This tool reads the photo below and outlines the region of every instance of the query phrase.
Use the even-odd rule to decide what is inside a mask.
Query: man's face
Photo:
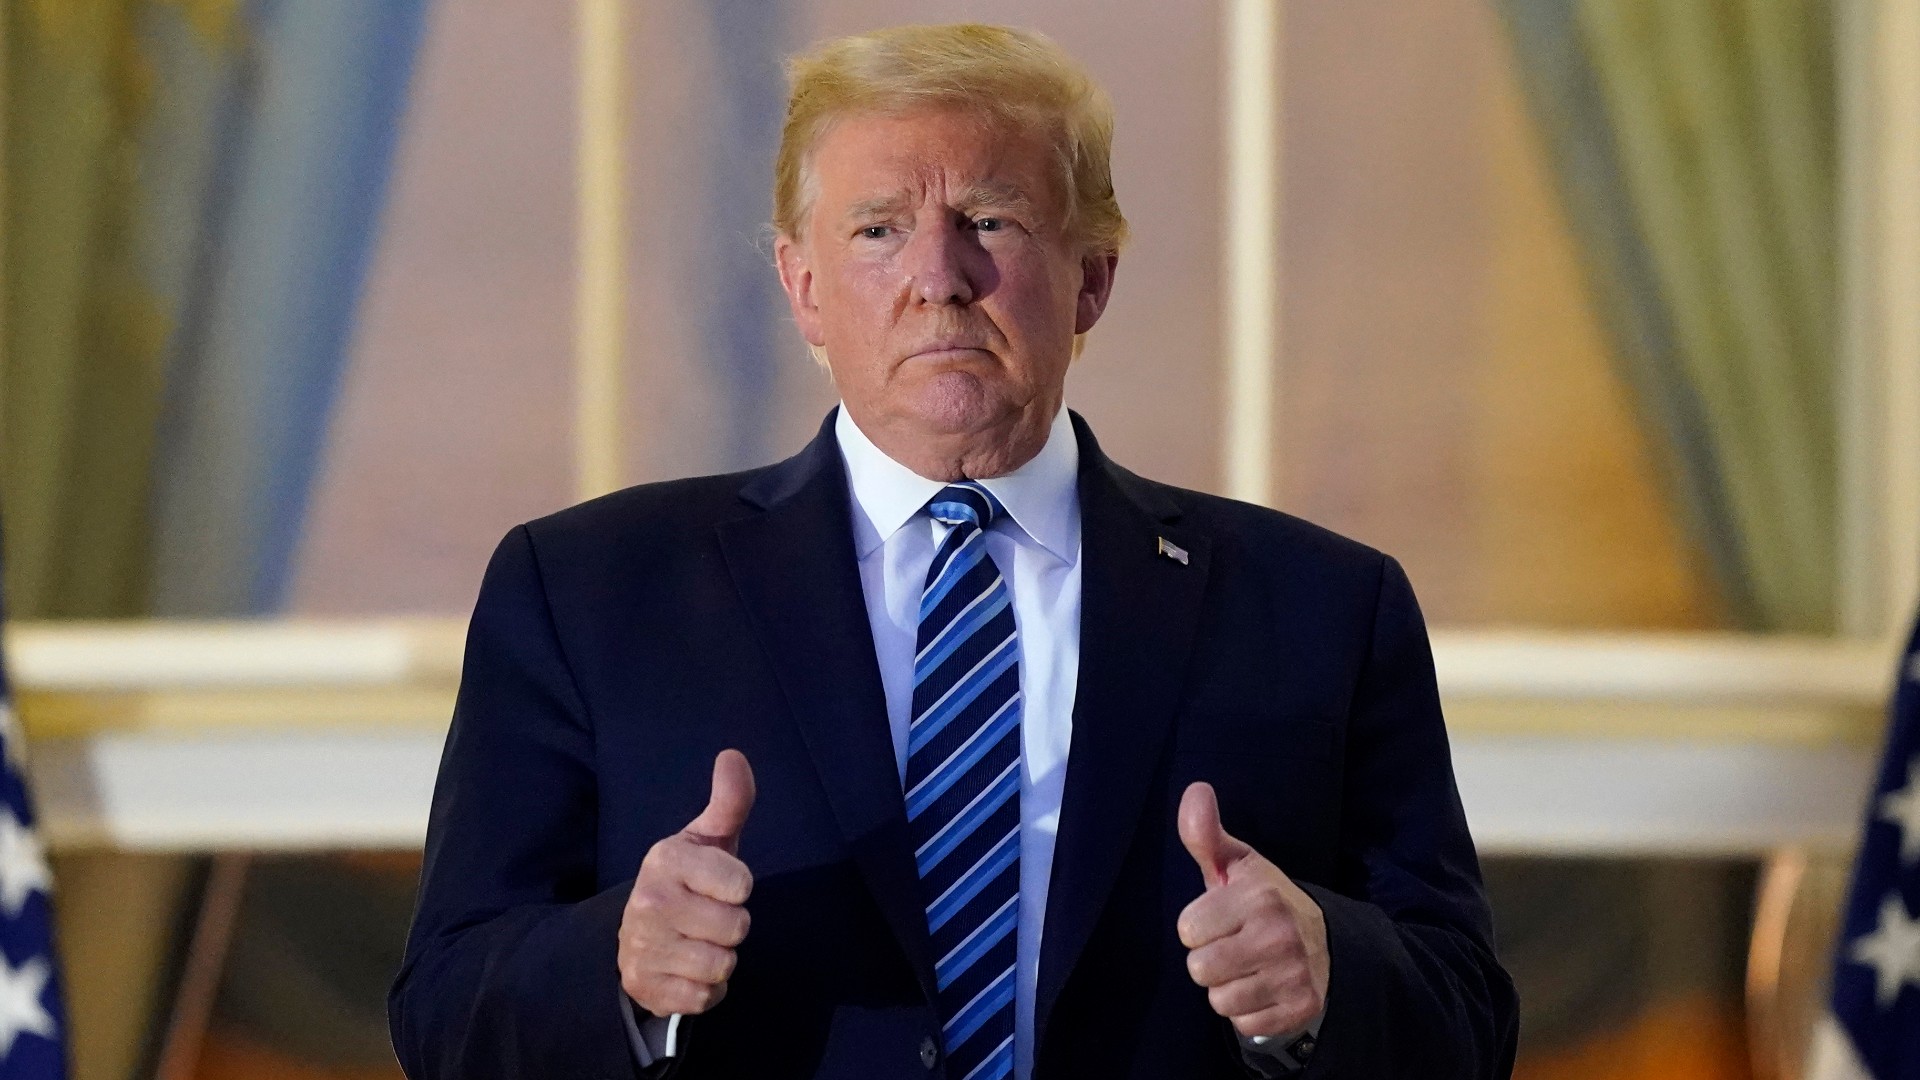
[[[996,131],[974,113],[944,110],[892,115],[857,114],[838,120],[814,149],[811,173],[815,195],[800,242],[783,236],[776,245],[781,274],[797,322],[809,343],[825,348],[835,381],[854,419],[875,439],[914,440],[944,450],[1044,430],[1059,407],[1075,335],[1091,329],[1105,307],[1116,259],[1110,255],[1086,256],[1066,233],[1063,183],[1050,143],[1033,133]]]

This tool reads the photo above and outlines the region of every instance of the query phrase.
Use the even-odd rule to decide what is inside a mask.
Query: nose
[[[974,252],[970,247],[971,234],[952,221],[943,219],[914,229],[903,251],[903,266],[914,300],[931,305],[964,305],[973,302],[977,295],[978,283],[970,266]]]

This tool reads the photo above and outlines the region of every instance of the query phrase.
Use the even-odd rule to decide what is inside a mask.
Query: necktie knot
[[[927,505],[928,514],[936,520],[951,526],[969,525],[985,530],[1002,511],[1001,505],[986,488],[973,480],[945,486]]]

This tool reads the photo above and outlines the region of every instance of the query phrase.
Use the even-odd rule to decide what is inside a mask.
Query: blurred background
[[[613,486],[756,465],[797,450],[836,398],[790,325],[768,257],[769,174],[785,95],[781,58],[819,38],[897,22],[978,19],[1042,29],[1091,67],[1116,101],[1116,187],[1134,230],[1112,305],[1070,378],[1068,396],[1118,461],[1157,479],[1276,505],[1386,550],[1406,564],[1433,630],[1461,783],[1524,1006],[1521,1077],[1797,1078],[1824,990],[1834,925],[1920,560],[1920,2],[1913,0],[646,0],[3,0],[0,206],[0,496],[10,669],[49,861],[73,1077],[396,1077],[384,1024],[464,625],[487,555],[507,528]]]

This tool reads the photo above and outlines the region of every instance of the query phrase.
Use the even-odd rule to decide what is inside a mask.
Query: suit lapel
[[[756,475],[741,495],[764,512],[720,524],[719,539],[730,572],[807,745],[837,821],[857,865],[930,999],[935,988],[926,921],[920,898],[884,698],[852,538],[849,495],[830,413],[819,434],[799,455]]]
[[[1083,420],[1073,417],[1080,448],[1079,488],[1082,512],[1081,647],[1068,766],[1041,947],[1035,1013],[1036,1035],[1044,1036],[1047,1019],[1102,912],[1133,839],[1143,807],[1161,805],[1149,789],[1177,709],[1208,576],[1210,544],[1206,536],[1178,526],[1179,508],[1155,487],[1113,464],[1102,454]],[[1185,562],[1161,548],[1163,539],[1188,557]]]

